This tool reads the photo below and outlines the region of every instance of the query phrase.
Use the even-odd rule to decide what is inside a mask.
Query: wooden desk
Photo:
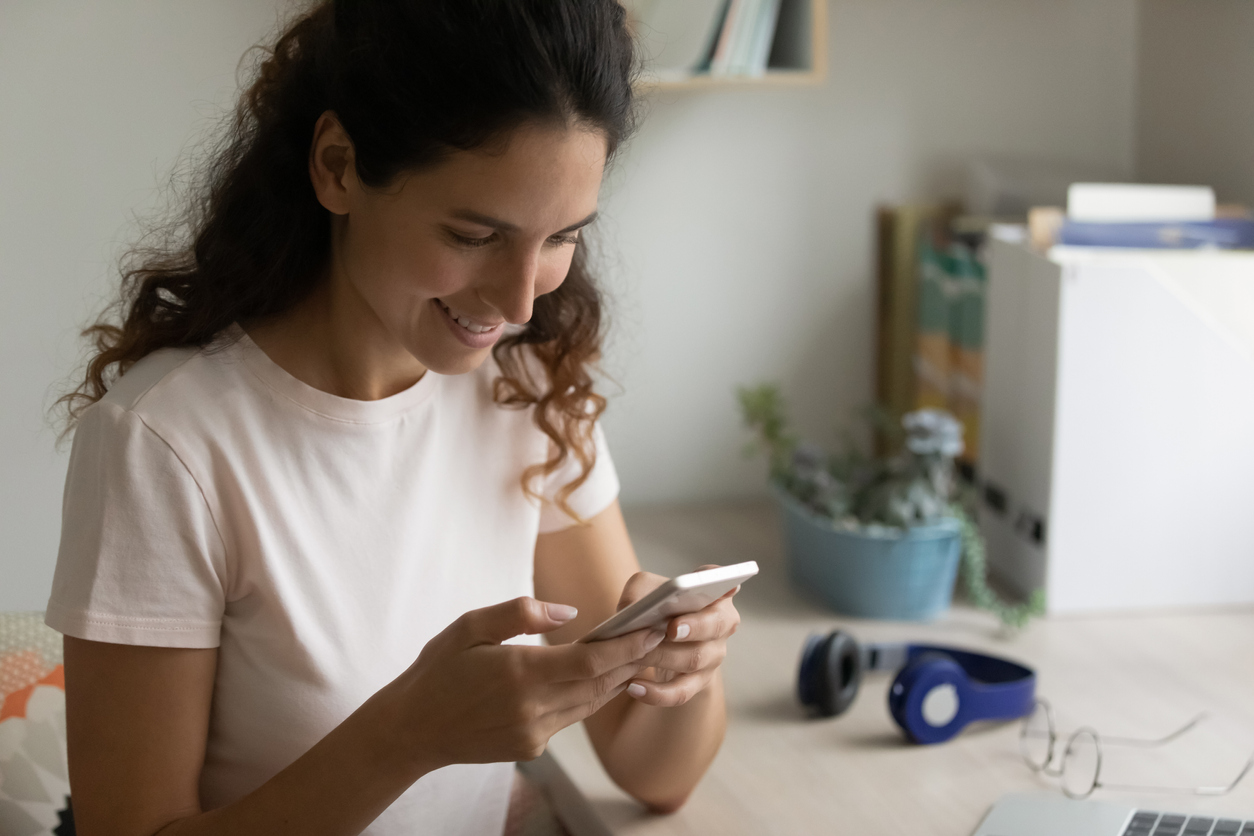
[[[1254,750],[1254,609],[1054,619],[1035,623],[1015,638],[1003,638],[993,618],[959,606],[944,620],[930,624],[878,622],[842,618],[798,597],[788,586],[778,525],[771,505],[753,504],[631,510],[626,519],[644,567],[669,576],[706,564],[757,560],[763,570],[736,598],[743,620],[724,664],[730,722],[723,750],[686,806],[673,816],[650,816],[611,783],[596,759],[581,726],[569,727],[552,740],[550,749],[605,827],[574,825],[572,831],[659,836],[686,834],[970,834],[994,801],[1004,793],[1033,790],[1059,792],[1054,782],[1031,773],[1019,756],[1017,723],[972,727],[948,743],[924,748],[906,743],[885,708],[890,676],[868,675],[855,706],[844,716],[829,720],[807,719],[794,699],[796,667],[806,634],[839,626],[863,640],[919,640],[960,645],[1020,659],[1038,670],[1038,694],[1052,701],[1061,732],[1088,724],[1107,734],[1154,737],[1169,732],[1201,710],[1212,716],[1187,736],[1157,751],[1107,749],[1102,774],[1108,782],[1185,786],[1227,783]],[[1152,808],[1254,816],[1254,776],[1250,776],[1229,796],[1208,799],[1182,795],[1131,796],[1098,790],[1092,797],[1125,800]]]

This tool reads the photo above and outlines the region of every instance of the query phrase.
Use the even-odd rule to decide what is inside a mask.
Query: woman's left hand
[[[697,612],[673,617],[666,627],[666,639],[642,660],[661,674],[653,680],[637,676],[629,686],[626,692],[640,702],[657,706],[677,706],[686,703],[708,686],[726,655],[727,640],[738,628],[740,616],[732,601],[733,596],[739,591],[739,586]],[[644,596],[667,580],[661,576],[646,572],[638,572],[628,580],[618,604],[619,611]],[[718,567],[715,565],[702,565],[697,571]]]

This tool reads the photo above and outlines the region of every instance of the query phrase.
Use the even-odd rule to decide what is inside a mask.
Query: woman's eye
[[[579,239],[578,233],[573,233],[571,234],[564,234],[552,236],[549,240],[552,244],[560,246],[573,245],[577,243]]]
[[[450,230],[449,234],[455,242],[462,246],[470,248],[481,247],[491,243],[496,237],[496,232],[486,237],[475,237],[467,236],[454,232]]]

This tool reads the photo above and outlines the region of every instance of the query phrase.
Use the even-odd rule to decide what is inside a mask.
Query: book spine
[[[1149,249],[1193,249],[1206,247],[1225,249],[1254,249],[1254,220],[1239,218],[1221,218],[1213,221],[1173,223],[1115,223],[1067,221],[1062,224],[1057,241],[1060,245]]]
[[[758,28],[755,34],[755,40],[753,51],[748,70],[748,74],[755,77],[762,77],[766,72],[780,12],[781,0],[764,0]]]
[[[708,33],[706,43],[702,53],[702,57],[692,69],[692,73],[710,73],[714,54],[720,41],[722,32],[730,12],[731,0],[723,0],[718,6],[717,10],[708,27]]]
[[[932,245],[930,232],[925,227],[919,231],[918,268],[918,314],[915,346],[914,367],[916,383],[914,408],[948,409],[951,381],[952,344],[950,334],[950,272],[947,255]]]
[[[746,0],[730,0],[728,7],[710,64],[710,75],[726,75],[729,70],[734,36],[740,16]]]
[[[762,10],[765,0],[747,0],[741,15],[741,22],[736,33],[732,60],[729,74],[740,76],[749,74],[753,50]]]

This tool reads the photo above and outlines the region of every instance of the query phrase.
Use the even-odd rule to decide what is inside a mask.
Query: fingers
[[[718,667],[726,657],[726,641],[711,641],[692,643],[664,643],[646,657],[643,661],[648,666],[655,667],[661,671],[669,671],[682,674],[697,672]]]
[[[465,613],[457,620],[467,646],[482,644],[498,644],[519,635],[549,632],[569,622],[578,613],[575,608],[560,604],[541,602],[529,597],[520,597],[503,603]]]
[[[624,692],[628,684],[624,682],[602,697],[592,701],[556,711],[546,717],[546,721],[554,734],[563,728],[585,719],[595,713],[610,701]]]
[[[539,674],[550,681],[563,682],[594,679],[616,669],[643,659],[665,639],[665,633],[658,630],[639,630],[617,638],[589,643],[575,643],[545,648],[537,648],[535,663]]]
[[[730,593],[697,612],[673,618],[667,626],[667,638],[673,642],[704,642],[727,638],[735,633],[740,623],[740,617],[730,597]]]
[[[598,708],[624,690],[632,678],[640,675],[647,667],[639,662],[633,662],[591,679],[557,683],[552,686],[545,700],[546,705],[550,711],[562,711],[584,705],[594,705]],[[593,708],[589,713],[597,709]]]
[[[626,689],[627,693],[639,702],[660,707],[672,707],[681,705],[687,702],[707,687],[714,673],[713,668],[702,672],[683,674],[665,682],[655,681],[633,680]]]

